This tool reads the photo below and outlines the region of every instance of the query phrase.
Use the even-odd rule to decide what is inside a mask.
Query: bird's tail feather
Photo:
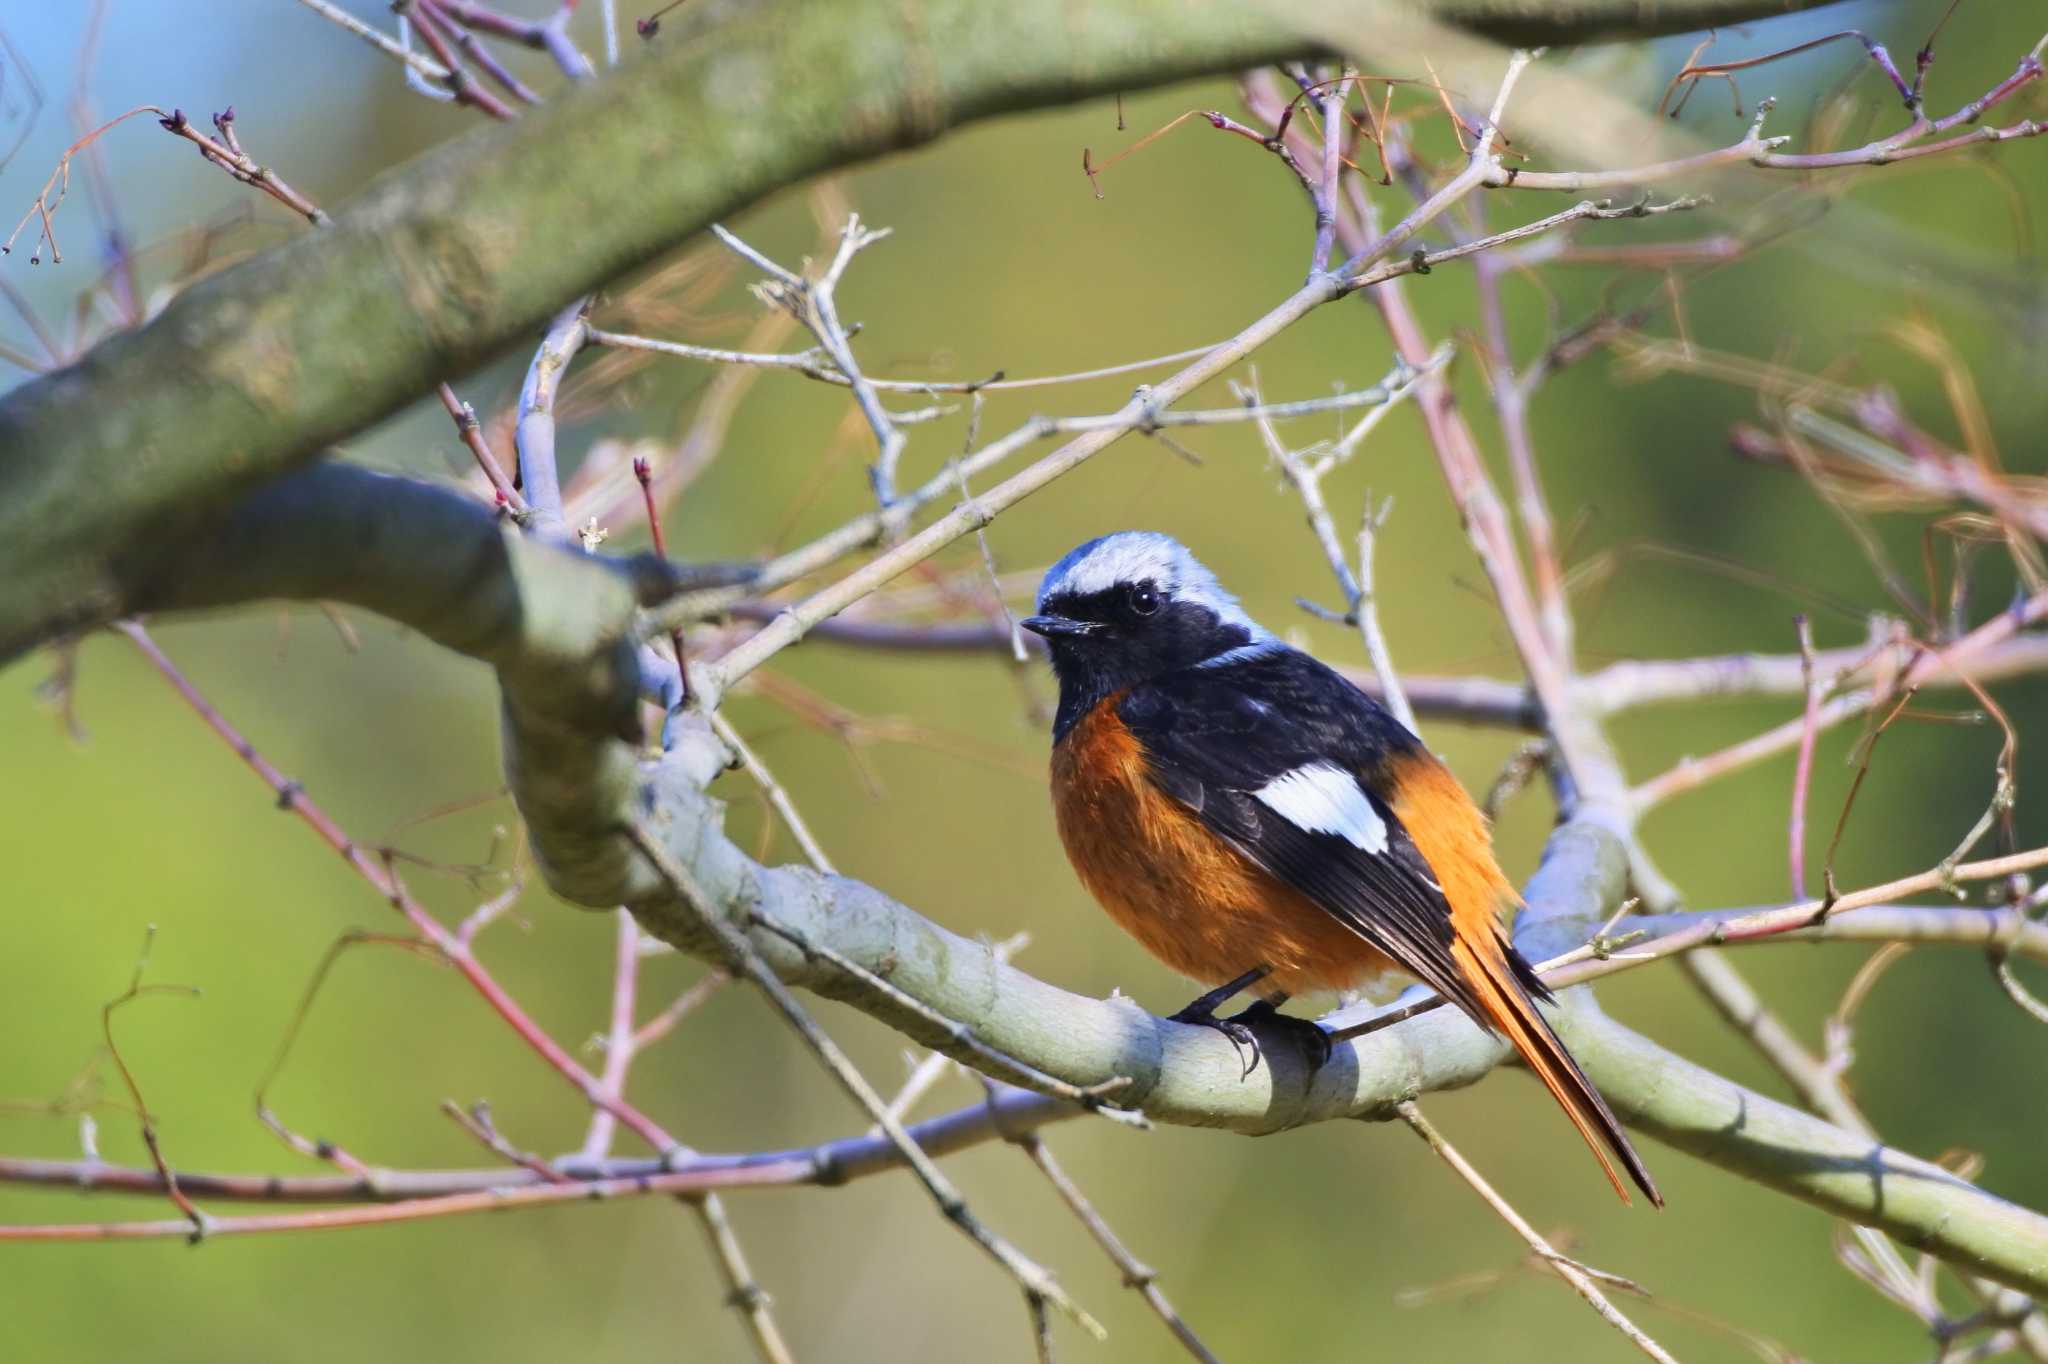
[[[1598,1159],[1625,1204],[1631,1198],[1608,1154],[1609,1148],[1653,1205],[1663,1206],[1661,1192],[1613,1114],[1536,1007],[1530,988],[1542,992],[1542,984],[1496,932],[1483,935],[1476,944],[1460,933],[1450,949],[1471,992],[1471,1002],[1489,1025],[1504,1035],[1565,1112]]]

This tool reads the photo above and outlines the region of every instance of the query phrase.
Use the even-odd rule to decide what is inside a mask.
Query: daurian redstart
[[[1082,882],[1120,924],[1165,965],[1216,988],[1174,1017],[1217,1028],[1259,1058],[1246,1018],[1268,1018],[1293,993],[1354,987],[1395,969],[1410,974],[1511,1043],[1578,1128],[1625,1202],[1628,1196],[1601,1139],[1653,1203],[1662,1204],[1655,1183],[1609,1109],[1534,1005],[1551,994],[1501,930],[1498,914],[1518,898],[1495,860],[1486,819],[1450,772],[1391,713],[1336,672],[1260,627],[1181,544],[1156,532],[1120,532],[1078,546],[1048,570],[1027,628],[1046,638],[1060,687],[1051,770],[1058,833]],[[1217,1018],[1215,1007],[1246,988],[1261,999],[1233,1018]]]

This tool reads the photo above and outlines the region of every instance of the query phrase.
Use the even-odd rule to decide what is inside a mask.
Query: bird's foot
[[[1242,1065],[1241,1079],[1249,1079],[1261,1062],[1262,1050],[1252,1024],[1287,1033],[1298,1044],[1312,1074],[1329,1059],[1332,1044],[1327,1034],[1313,1021],[1279,1013],[1279,1008],[1287,996],[1258,1000],[1232,1017],[1218,1017],[1214,1009],[1238,991],[1226,986],[1202,996],[1168,1018],[1172,1021],[1215,1029],[1233,1044]]]
[[[1199,998],[1175,1013],[1167,1016],[1170,1021],[1213,1029],[1230,1041],[1237,1053],[1242,1066],[1242,1078],[1247,1078],[1257,1069],[1261,1059],[1261,1049],[1253,1031],[1236,1017],[1217,1017],[1215,991]]]
[[[1301,1052],[1311,1074],[1319,1070],[1332,1056],[1333,1044],[1329,1034],[1313,1020],[1285,1014],[1279,1011],[1286,999],[1284,995],[1277,998],[1260,999],[1226,1021],[1241,1027],[1252,1022],[1282,1033],[1292,1039]]]

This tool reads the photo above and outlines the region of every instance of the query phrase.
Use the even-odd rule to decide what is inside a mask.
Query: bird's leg
[[[1168,1017],[1170,1021],[1214,1029],[1230,1041],[1237,1052],[1243,1068],[1243,1077],[1248,1077],[1259,1065],[1260,1051],[1256,1038],[1248,1027],[1232,1018],[1219,1018],[1215,1012],[1217,1008],[1269,975],[1272,968],[1261,965],[1205,993]]]
[[[1170,1020],[1194,1025],[1207,1026],[1216,1022],[1215,1012],[1217,1008],[1256,984],[1271,973],[1271,967],[1261,965],[1203,994],[1170,1016]]]
[[[1231,1041],[1243,1065],[1242,1078],[1248,1078],[1259,1066],[1262,1054],[1252,1023],[1287,1032],[1299,1043],[1312,1073],[1329,1060],[1332,1044],[1328,1035],[1316,1022],[1279,1013],[1279,1008],[1290,998],[1286,992],[1268,991],[1263,997],[1231,1017],[1218,1017],[1215,1011],[1221,1005],[1269,976],[1272,968],[1262,965],[1204,994],[1168,1018],[1172,1021],[1212,1028]]]

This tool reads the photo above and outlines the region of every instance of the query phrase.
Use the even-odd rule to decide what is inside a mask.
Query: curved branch
[[[989,946],[950,932],[858,880],[756,864],[724,835],[722,804],[705,791],[728,757],[707,728],[684,725],[661,758],[643,762],[629,723],[633,685],[630,630],[637,603],[675,588],[675,570],[650,560],[610,561],[535,542],[499,525],[489,512],[427,485],[326,465],[288,478],[248,502],[218,541],[157,566],[132,597],[166,609],[299,594],[369,605],[495,667],[504,693],[509,772],[541,862],[559,893],[596,907],[626,903],[650,932],[715,961],[720,948],[624,833],[636,821],[652,832],[784,981],[839,1000],[971,1065],[982,1058],[958,1034],[1076,1087],[1123,1079],[1115,1100],[1163,1121],[1257,1134],[1336,1117],[1388,1117],[1403,1099],[1476,1081],[1504,1059],[1505,1047],[1449,1009],[1420,1014],[1337,1047],[1329,1064],[1312,1071],[1285,1035],[1268,1038],[1267,1063],[1246,1079],[1233,1046],[1212,1031],[1155,1018],[1129,1000],[1077,997],[1003,963]],[[1582,989],[1555,1016],[1583,1065],[1625,1118],[1700,1157],[2030,1292],[2048,1291],[2048,1219],[1992,1197],[1963,1180],[1731,1084],[1604,1019]],[[1627,853],[1593,814],[1559,828],[1530,884],[1525,951],[1574,946],[1602,924],[1623,895]],[[808,941],[870,974],[858,975],[799,945]]]
[[[784,185],[922,142],[979,119],[1323,52],[1319,29],[1365,32],[1384,0],[1336,0],[1326,5],[1187,5],[1178,0],[1083,0],[1061,5],[988,6],[979,0],[846,0],[830,5],[779,3],[692,6],[617,75],[568,92],[515,123],[476,129],[385,177],[337,213],[331,229],[263,254],[191,288],[146,327],[109,339],[72,368],[28,382],[0,401],[0,449],[8,458],[10,490],[0,511],[0,662],[56,633],[108,619],[117,546],[164,540],[516,341],[526,339],[559,307]],[[1812,0],[1436,0],[1426,8],[1474,27],[1555,41],[1624,29],[1643,34],[1805,8]]]
[[[1078,998],[999,962],[987,946],[959,938],[855,880],[753,865],[716,830],[717,803],[672,781],[674,757],[649,766],[649,799],[664,813],[665,845],[720,879],[704,881],[741,926],[763,917],[888,979],[890,985],[972,1029],[981,1042],[1075,1085],[1129,1078],[1116,1099],[1163,1121],[1261,1133],[1338,1116],[1387,1118],[1395,1104],[1418,1093],[1475,1081],[1504,1056],[1503,1046],[1448,1009],[1423,1014],[1336,1048],[1330,1062],[1314,1073],[1285,1045],[1268,1045],[1269,1064],[1243,1080],[1233,1047],[1214,1033],[1152,1017],[1128,1001]],[[1605,1018],[1582,990],[1554,1017],[1584,1067],[1624,1119],[1692,1154],[2024,1291],[2048,1291],[2048,1218],[1992,1196],[1952,1174],[1760,1095],[1693,1065]],[[1567,825],[1552,841],[1527,895],[1543,927],[1596,919],[1621,896],[1627,858],[1620,842],[1593,823]],[[917,1013],[821,958],[808,958],[777,932],[754,931],[752,938],[784,979],[845,1002],[972,1065],[977,1059]],[[646,928],[696,955],[715,951],[694,915],[662,896],[632,905]]]
[[[1760,1095],[1684,1060],[1586,1006],[1565,1013],[1560,1031],[1592,1080],[1625,1122],[1680,1149],[1861,1225],[1878,1228],[1901,1242],[1969,1271],[2036,1296],[2048,1289],[2048,1218],[1989,1194],[1949,1171]]]

